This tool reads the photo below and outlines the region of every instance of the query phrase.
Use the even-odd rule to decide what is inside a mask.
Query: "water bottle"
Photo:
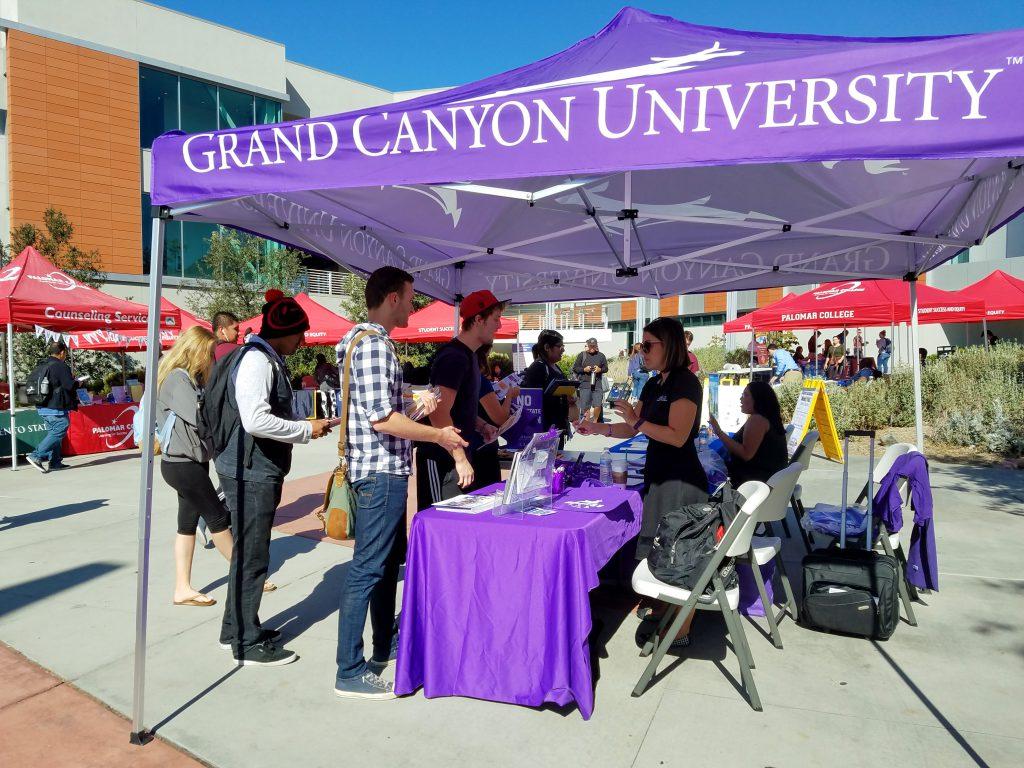
[[[702,425],[699,430],[698,439],[698,448],[701,452],[707,450],[709,442],[709,434],[706,426]]]
[[[603,486],[610,486],[612,483],[612,470],[611,466],[612,460],[610,451],[605,449],[602,454],[600,460],[600,472],[599,477],[600,481]]]

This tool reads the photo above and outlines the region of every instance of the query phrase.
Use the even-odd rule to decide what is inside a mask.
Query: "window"
[[[182,277],[182,263],[181,250],[182,239],[181,222],[173,221],[168,221],[165,226],[164,245],[164,261],[163,265],[164,275],[170,277]]]
[[[699,327],[719,325],[723,324],[726,320],[726,313],[707,313],[709,314],[690,315],[679,318],[685,327]]]
[[[181,129],[187,133],[193,133],[213,130],[217,129],[217,86],[185,77],[180,77]]]
[[[962,264],[969,263],[970,259],[970,249],[965,249],[964,251],[952,259],[950,263],[955,264]]]
[[[183,276],[189,278],[206,278],[210,276],[210,272],[205,261],[205,257],[209,249],[211,234],[218,229],[218,225],[195,222],[183,222],[182,257]]]
[[[280,102],[275,101],[257,96],[255,98],[256,124],[267,124],[278,123],[282,121],[281,106]]]
[[[1024,215],[1019,215],[1006,225],[1006,257],[1024,257]]]
[[[178,102],[178,79],[175,75],[156,70],[140,67],[140,132],[141,144],[143,148],[151,147],[153,139],[165,132],[177,129],[179,125]]]
[[[219,91],[219,129],[226,129],[254,125],[254,96],[222,87]]]

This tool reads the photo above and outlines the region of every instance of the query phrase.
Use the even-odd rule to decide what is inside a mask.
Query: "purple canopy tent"
[[[289,123],[157,138],[152,152],[153,253],[160,253],[166,220],[222,223],[328,257],[364,275],[382,264],[398,264],[416,275],[418,290],[454,304],[470,291],[485,287],[514,302],[628,297],[748,289],[867,277],[903,278],[911,281],[913,346],[917,347],[916,277],[982,240],[1024,207],[1024,184],[1018,184],[1024,153],[1024,66],[1012,63],[1024,47],[1024,31],[928,38],[878,39],[753,33],[697,26],[627,8],[597,34],[550,58],[474,83],[398,104]],[[140,484],[139,584],[133,734],[141,738],[152,456],[145,448]],[[162,277],[158,258],[151,271],[151,306],[157,307]],[[915,388],[920,411],[920,372],[915,368]],[[155,344],[150,344],[150,369],[156,369]]]

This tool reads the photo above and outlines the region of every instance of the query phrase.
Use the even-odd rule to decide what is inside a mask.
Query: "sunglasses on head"
[[[648,341],[646,340],[640,343],[641,348],[644,353],[650,353],[653,345],[657,344],[661,344],[662,342],[658,340],[652,341]]]

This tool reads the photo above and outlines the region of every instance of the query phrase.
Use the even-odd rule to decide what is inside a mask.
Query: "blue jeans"
[[[348,570],[340,601],[337,659],[339,680],[361,676],[366,669],[363,636],[368,610],[373,632],[373,653],[377,659],[389,658],[395,631],[395,608],[399,568],[404,557],[404,530],[409,478],[404,475],[379,473],[352,483],[356,501],[356,527],[354,552]]]
[[[28,455],[38,461],[49,460],[51,465],[60,465],[62,462],[61,443],[70,426],[68,412],[52,411],[46,413],[40,412],[40,416],[47,428],[47,433],[36,449]]]
[[[881,352],[878,356],[878,368],[880,372],[887,374],[889,373],[889,363],[891,354],[887,352]]]

